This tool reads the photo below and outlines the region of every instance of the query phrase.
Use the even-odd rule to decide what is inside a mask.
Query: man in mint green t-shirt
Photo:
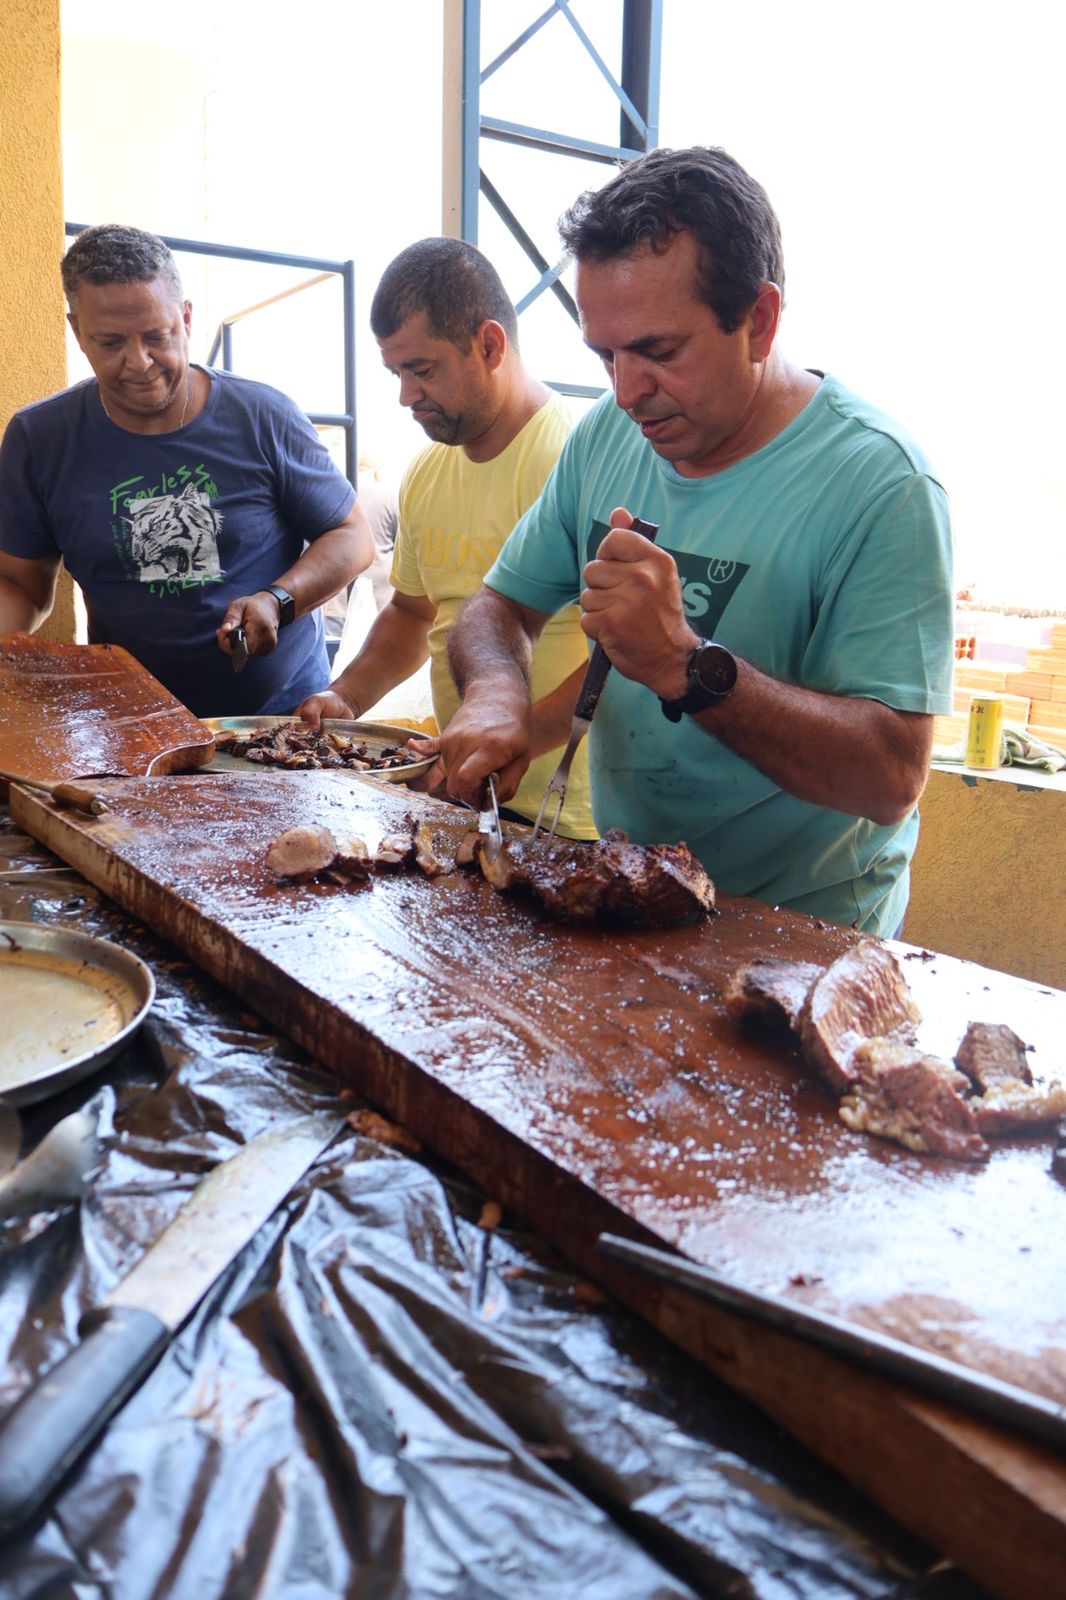
[[[499,770],[504,797],[525,768],[529,721],[523,662],[546,617],[580,593],[586,631],[614,663],[590,735],[593,809],[599,828],[623,827],[640,843],[685,839],[721,888],[887,935],[902,923],[917,827],[916,803],[928,772],[934,713],[950,710],[953,625],[950,534],[945,493],[903,431],[833,378],[790,365],[776,346],[784,279],[778,224],[764,191],[724,151],[654,151],[575,204],[563,223],[563,241],[577,259],[577,296],[586,342],[603,360],[614,388],[574,430],[540,499],[519,523],[451,636],[451,661],[465,698],[442,743],[451,791],[473,799],[487,771]],[[661,525],[655,545],[631,529],[637,515]]]

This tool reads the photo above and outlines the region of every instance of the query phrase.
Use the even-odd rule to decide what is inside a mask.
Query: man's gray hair
[[[105,224],[85,229],[76,236],[61,261],[62,282],[71,310],[75,308],[79,287],[84,281],[94,285],[140,283],[160,278],[169,286],[178,302],[183,304],[184,294],[176,262],[168,246],[157,236],[135,228],[113,224]]]

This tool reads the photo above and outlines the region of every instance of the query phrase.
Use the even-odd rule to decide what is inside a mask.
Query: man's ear
[[[183,305],[183,309],[182,313],[184,326],[187,333],[191,331],[192,311],[192,301],[186,300]]]
[[[80,347],[81,341],[77,317],[75,311],[68,311],[66,319]]]
[[[748,321],[749,347],[752,360],[761,363],[768,358],[778,329],[783,303],[780,287],[771,282],[765,282],[761,286],[750,311]]]
[[[508,346],[508,339],[505,329],[497,321],[489,319],[480,325],[475,335],[475,341],[489,370],[494,371],[498,369],[506,354]]]

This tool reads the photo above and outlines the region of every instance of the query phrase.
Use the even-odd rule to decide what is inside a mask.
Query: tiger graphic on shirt
[[[218,537],[222,520],[221,513],[212,507],[210,498],[193,484],[187,484],[181,492],[131,500],[128,506],[129,552],[142,583],[171,580],[219,579],[222,574],[218,548]]]

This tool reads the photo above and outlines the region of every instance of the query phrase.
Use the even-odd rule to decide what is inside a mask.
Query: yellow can
[[[985,695],[972,698],[970,706],[965,761],[966,765],[980,769],[998,768],[1001,764],[1001,751],[1003,716],[1003,698],[997,695]]]

